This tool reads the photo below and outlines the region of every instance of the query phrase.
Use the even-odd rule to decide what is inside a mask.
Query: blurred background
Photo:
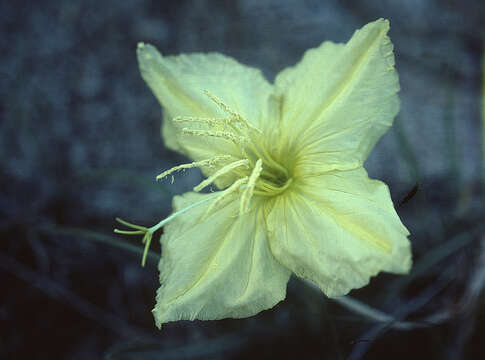
[[[485,359],[483,344],[485,333],[485,229],[481,106],[485,8],[481,0],[329,1],[266,0],[200,1],[19,1],[0,1],[0,341],[1,359],[389,359]],[[218,51],[258,68],[272,81],[277,72],[297,62],[306,50],[328,40],[345,43],[356,29],[380,17],[389,18],[401,85],[401,111],[392,130],[383,137],[365,164],[371,176],[387,182],[399,214],[410,231],[415,264],[409,276],[378,275],[367,288],[351,291],[352,304],[333,301],[296,279],[289,281],[287,300],[251,319],[167,323],[161,332],[155,327],[151,312],[159,284],[157,266],[160,247],[156,239],[146,267],[142,269],[139,239],[113,235],[116,216],[150,227],[171,212],[171,196],[187,191],[202,177],[196,169],[177,176],[175,183],[154,181],[157,174],[186,160],[165,148],[160,137],[160,106],[139,75],[135,52],[137,41],[150,42],[166,54]]]

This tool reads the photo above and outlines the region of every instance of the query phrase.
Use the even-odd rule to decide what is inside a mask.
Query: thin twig
[[[401,323],[401,319],[403,319],[412,313],[415,312],[426,304],[440,292],[443,288],[449,284],[449,279],[444,279],[427,288],[420,294],[412,299],[407,304],[401,305],[394,316],[388,315],[396,319],[394,324]],[[357,360],[362,358],[377,339],[381,337],[388,329],[393,328],[393,323],[382,323],[374,326],[363,333],[360,337],[361,341],[358,341],[348,358],[348,360]],[[435,324],[428,323],[424,320],[415,323],[420,327],[429,326]],[[406,329],[407,330],[415,328],[417,326]]]
[[[345,296],[337,298],[332,298],[331,300],[336,302],[351,311],[375,322],[382,323],[392,328],[400,330],[409,330],[415,328],[427,326],[426,324],[413,322],[401,321],[390,315],[372,307],[348,296]],[[321,292],[317,285],[311,281],[303,278],[303,281],[316,290]]]

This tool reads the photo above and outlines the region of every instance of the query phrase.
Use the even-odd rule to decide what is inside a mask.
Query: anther
[[[225,112],[230,115],[236,118],[240,117],[239,116],[238,114],[227,105],[220,100],[219,98],[212,94],[207,90],[204,90],[204,93],[213,101]]]
[[[210,126],[217,125],[228,125],[233,120],[230,118],[208,118],[196,117],[182,116],[184,117],[179,116],[179,117],[172,118],[174,122],[186,122],[201,123],[206,124]]]
[[[250,128],[257,131],[261,134],[261,131],[252,125],[245,119],[239,114],[224,103],[217,97],[206,90],[204,90],[204,93],[213,101],[225,112],[231,116],[235,120],[240,122],[248,128]]]
[[[249,140],[245,137],[236,135],[231,132],[223,131],[196,130],[193,129],[183,128],[182,131],[185,134],[199,136],[203,136],[218,137],[227,139],[233,142],[237,145],[240,145],[245,143]]]

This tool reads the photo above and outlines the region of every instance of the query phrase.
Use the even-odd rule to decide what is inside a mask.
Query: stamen
[[[193,129],[183,128],[182,131],[185,134],[193,135],[198,136],[205,136],[225,138],[233,142],[237,145],[239,145],[243,144],[249,140],[246,137],[235,135],[232,132],[222,131],[196,130]]]
[[[181,116],[173,118],[173,121],[178,122],[189,122],[202,123],[206,124],[210,126],[217,125],[227,125],[232,122],[232,118],[204,118],[200,117]]]
[[[218,170],[212,175],[193,188],[194,191],[197,192],[201,190],[212,183],[215,179],[229,172],[238,167],[243,166],[249,167],[248,165],[250,160],[246,159],[242,159],[231,163],[227,165],[226,165]]]
[[[158,180],[170,174],[179,170],[205,166],[214,167],[217,162],[229,159],[232,156],[228,155],[220,155],[218,156],[212,157],[212,158],[199,161],[186,164],[179,165],[172,168],[163,172],[155,178]],[[173,176],[172,178],[172,184],[173,182]]]
[[[238,118],[239,115],[227,105],[222,102],[219,98],[212,94],[207,90],[204,90],[204,93],[222,109],[222,110],[235,118]]]
[[[248,184],[241,197],[240,204],[240,209],[239,213],[242,214],[248,211],[251,198],[252,198],[256,182],[259,178],[262,171],[262,159],[258,159],[248,180]]]
[[[248,177],[247,176],[237,180],[230,186],[226,189],[222,191],[218,197],[213,201],[207,209],[203,217],[204,220],[216,207],[220,202],[230,194],[238,190],[241,186],[242,185],[248,181]]]
[[[238,121],[245,125],[248,128],[250,128],[259,132],[259,133],[263,133],[262,132],[251,124],[239,114],[235,111],[231,109],[228,105],[224,104],[220,99],[206,90],[204,90],[204,93],[213,101],[225,112],[227,113],[234,118],[234,120]]]

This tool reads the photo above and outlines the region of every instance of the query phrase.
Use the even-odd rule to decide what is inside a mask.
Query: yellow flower
[[[337,297],[368,284],[370,277],[380,272],[407,273],[411,265],[409,234],[395,212],[388,188],[383,182],[369,179],[363,164],[378,139],[388,130],[399,109],[399,88],[398,75],[394,68],[393,46],[387,35],[389,25],[388,20],[380,19],[357,30],[347,44],[324,43],[317,48],[309,50],[298,64],[279,73],[273,85],[267,82],[260,71],[243,65],[233,59],[217,53],[163,56],[151,45],[139,44],[137,52],[142,75],[161,104],[164,116],[162,135],[167,146],[191,158],[193,162],[165,171],[158,178],[170,176],[178,170],[199,166],[207,178],[191,192],[173,198],[175,214],[160,224],[166,224],[162,239],[162,257],[159,268],[161,285],[153,312],[158,326],[166,322],[184,319],[212,319],[248,317],[273,306],[285,298],[287,282],[292,272],[316,283],[328,297]],[[158,225],[150,229],[135,226],[148,244]],[[213,183],[218,192],[206,194],[198,192]]]

